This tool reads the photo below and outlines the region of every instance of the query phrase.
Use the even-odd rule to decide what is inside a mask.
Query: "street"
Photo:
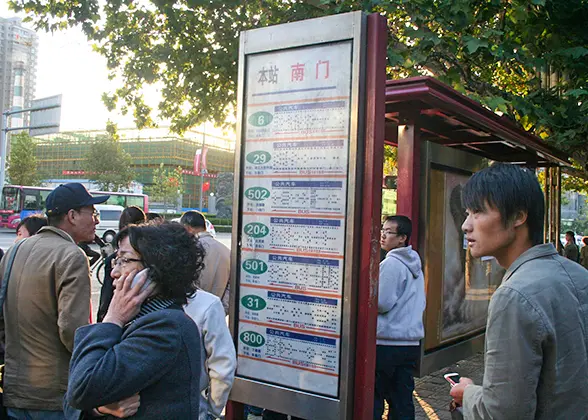
[[[10,229],[0,228],[0,247],[6,252],[9,247],[13,245],[16,235],[15,231]],[[93,314],[94,320],[99,303],[100,292],[101,284],[97,280],[96,276],[93,273],[92,280],[92,300]],[[218,233],[216,239],[218,240],[230,248],[231,244],[231,233]],[[98,250],[98,246],[92,245],[92,249]],[[103,278],[104,274],[102,271],[99,276]]]

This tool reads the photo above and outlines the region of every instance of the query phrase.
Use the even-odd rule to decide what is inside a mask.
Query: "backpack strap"
[[[0,287],[0,315],[4,314],[3,313],[3,307],[6,297],[8,284],[16,254],[18,249],[26,239],[23,239],[15,244],[9,251],[9,254],[4,257],[8,257],[8,261],[5,270],[2,283]]]

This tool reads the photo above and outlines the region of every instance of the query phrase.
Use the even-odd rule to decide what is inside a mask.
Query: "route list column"
[[[351,41],[249,56],[246,67],[246,104],[245,109],[243,200],[238,343],[238,374],[288,387],[333,396],[338,395],[346,217],[352,51]]]

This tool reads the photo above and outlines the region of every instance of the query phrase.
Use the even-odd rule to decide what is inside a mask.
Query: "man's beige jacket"
[[[66,232],[52,227],[44,227],[36,235],[25,240],[18,250],[13,266],[4,307],[5,352],[4,405],[8,407],[36,410],[53,410],[58,411],[63,409],[63,397],[67,389],[69,365],[73,344],[74,334],[77,328],[89,323],[91,290],[88,260],[83,252]],[[0,279],[4,281],[5,266],[13,249],[10,249],[0,264]]]

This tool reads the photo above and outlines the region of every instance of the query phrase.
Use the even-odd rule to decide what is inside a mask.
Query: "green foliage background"
[[[144,101],[141,88],[149,84],[160,85],[163,98],[157,109],[160,118],[172,121],[172,129],[179,133],[211,119],[222,125],[235,110],[237,85],[238,33],[243,30],[356,10],[379,13],[387,17],[389,33],[388,56],[388,76],[395,78],[422,75],[434,76],[472,98],[518,122],[524,128],[573,156],[578,168],[587,169],[588,157],[588,2],[581,0],[326,0],[300,1],[296,0],[208,1],[185,0],[171,1],[92,0],[80,1],[8,0],[12,9],[26,12],[36,27],[51,31],[79,25],[100,54],[106,57],[111,76],[122,81],[121,88],[102,97],[108,108],[133,114],[138,127],[154,126],[152,110]]]
[[[131,169],[132,160],[131,156],[123,150],[118,139],[112,136],[102,136],[96,138],[95,142],[91,144],[84,165],[85,170],[88,178],[98,184],[99,190],[117,192],[129,186],[135,177],[135,172]]]
[[[7,171],[10,184],[16,185],[39,186],[42,178],[37,170],[37,165],[35,153],[36,147],[33,139],[26,132],[11,135],[10,140],[10,152],[8,160],[8,167]]]

